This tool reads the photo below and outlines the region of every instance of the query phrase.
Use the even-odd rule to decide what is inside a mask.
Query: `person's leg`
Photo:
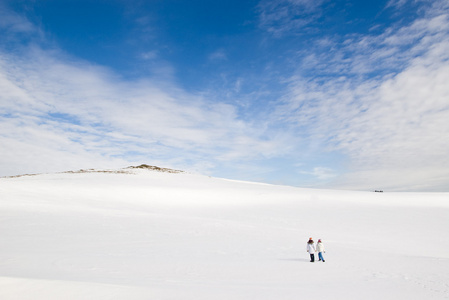
[[[311,260],[311,262],[314,262],[314,254],[310,254]]]
[[[322,253],[323,252],[319,252],[318,257],[319,255],[319,260],[324,262],[324,259]]]

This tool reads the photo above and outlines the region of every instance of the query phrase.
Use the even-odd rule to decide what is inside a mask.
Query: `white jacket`
[[[315,249],[315,245],[312,243],[307,243],[307,252],[309,252],[309,254],[314,254],[316,250]]]
[[[322,242],[318,242],[316,246],[316,251],[319,252],[323,252],[325,251],[324,244],[323,246]]]

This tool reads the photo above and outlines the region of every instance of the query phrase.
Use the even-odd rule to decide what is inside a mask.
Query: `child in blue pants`
[[[316,246],[316,250],[318,253],[319,262],[320,261],[325,262],[325,261],[322,254],[324,252],[325,254],[325,249],[323,244],[322,243],[321,239],[319,239],[317,244]]]

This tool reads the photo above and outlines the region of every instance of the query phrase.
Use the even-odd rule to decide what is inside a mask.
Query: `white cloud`
[[[0,143],[9,145],[7,157],[3,152],[0,158],[3,175],[9,175],[6,170],[19,169],[39,170],[46,160],[50,170],[55,164],[60,169],[75,165],[83,168],[94,162],[114,165],[135,159],[165,161],[165,166],[173,163],[184,164],[188,161],[207,160],[213,163],[217,161],[271,155],[276,149],[274,141],[266,136],[265,132],[239,119],[235,108],[228,104],[211,102],[202,97],[187,93],[170,83],[143,79],[136,81],[126,81],[107,69],[71,59],[70,61],[56,51],[49,53],[36,48],[20,57],[0,52],[0,105],[3,115],[1,122]],[[25,155],[25,150],[30,151],[30,155]],[[66,164],[69,157],[72,163]],[[17,168],[20,164],[25,167]]]
[[[219,49],[209,55],[209,60],[214,61],[228,60],[227,59],[227,55],[224,49]]]
[[[149,51],[141,54],[141,58],[144,60],[153,60],[157,58],[158,56],[158,52],[155,50],[151,51]]]
[[[11,32],[18,33],[35,33],[37,30],[35,26],[25,18],[17,14],[10,11],[5,8],[0,4],[0,29],[5,29]]]
[[[392,7],[399,8],[405,5],[409,0],[391,0],[387,3],[386,7]]]
[[[321,15],[321,5],[327,0],[317,0],[313,1],[305,0],[265,0],[260,2],[258,6],[259,12],[259,26],[275,36],[280,36],[289,32],[296,32],[302,29]]]
[[[311,175],[317,179],[321,181],[326,180],[328,180],[337,176],[336,172],[333,169],[325,167],[316,167],[311,171],[301,171],[298,173],[304,174]]]
[[[323,69],[323,74],[330,74],[319,80],[308,80],[300,75],[292,79],[291,94],[286,97],[286,107],[280,107],[278,113],[287,121],[308,132],[311,139],[318,138],[327,149],[340,151],[349,157],[351,172],[334,183],[334,187],[363,189],[380,188],[393,190],[408,189],[429,189],[449,189],[449,161],[447,157],[449,146],[449,84],[449,24],[448,13],[438,15],[426,16],[407,27],[396,30],[388,30],[380,36],[359,37],[332,54],[322,54],[332,62],[328,69]],[[341,59],[345,53],[351,53],[354,60]],[[380,72],[377,76],[366,76],[375,72]],[[333,76],[339,73],[343,76],[339,78]],[[375,41],[385,41],[376,45]],[[396,48],[400,44],[402,48]]]

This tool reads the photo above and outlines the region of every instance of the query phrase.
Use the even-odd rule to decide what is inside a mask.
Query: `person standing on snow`
[[[314,242],[312,238],[309,238],[309,241],[307,243],[307,251],[310,255],[311,260],[310,261],[310,262],[314,262],[314,255],[316,250],[315,247]]]
[[[316,250],[318,253],[319,262],[320,261],[325,262],[325,261],[322,254],[324,252],[325,254],[325,249],[323,244],[322,243],[321,239],[319,239],[316,246]]]

